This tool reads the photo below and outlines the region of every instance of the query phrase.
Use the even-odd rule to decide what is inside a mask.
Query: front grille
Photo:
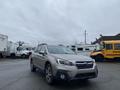
[[[76,63],[76,67],[79,69],[84,69],[93,68],[93,61],[77,61]]]

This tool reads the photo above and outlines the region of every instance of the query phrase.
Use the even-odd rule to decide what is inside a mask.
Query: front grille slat
[[[76,67],[79,69],[84,69],[93,68],[93,62],[91,61],[80,61],[82,62],[78,61],[76,63]]]

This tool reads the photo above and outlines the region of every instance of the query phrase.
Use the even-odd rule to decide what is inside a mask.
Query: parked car
[[[54,82],[54,80],[70,80],[83,79],[87,79],[96,78],[98,75],[98,71],[97,66],[94,60],[89,57],[84,56],[75,54],[72,50],[63,46],[59,46],[43,44],[39,44],[34,53],[30,56],[30,63],[31,71],[34,72],[37,70],[35,69],[41,69],[45,74],[45,78],[47,83],[49,84],[53,84]]]

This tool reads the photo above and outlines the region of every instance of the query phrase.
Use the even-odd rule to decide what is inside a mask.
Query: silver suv
[[[88,57],[80,55],[75,54],[73,51],[63,46],[59,46],[43,44],[39,44],[34,53],[33,52],[31,56],[30,57],[30,61],[31,71],[34,72],[35,72],[37,68],[42,70],[43,72],[44,70],[45,78],[48,84],[52,84],[54,81],[55,80],[70,80],[83,79],[87,79],[96,78],[98,75],[98,70],[96,64],[94,60]]]

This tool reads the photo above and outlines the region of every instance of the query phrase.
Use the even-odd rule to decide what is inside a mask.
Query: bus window
[[[120,44],[115,44],[114,46],[115,50],[120,50]]]
[[[113,45],[111,44],[106,44],[105,47],[106,45],[106,50],[112,50],[113,49]]]

